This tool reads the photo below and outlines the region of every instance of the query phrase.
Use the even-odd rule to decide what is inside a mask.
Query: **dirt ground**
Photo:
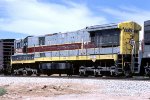
[[[88,85],[84,86],[86,85],[75,83],[77,84],[68,83],[62,84],[64,83],[60,84],[34,84],[36,83],[32,84],[16,84],[10,83],[12,84],[1,85],[0,87],[2,87],[6,89],[7,91],[8,92],[4,95],[0,97],[0,100],[20,100],[24,99],[31,100],[29,99],[33,100],[34,99],[36,100],[47,99],[45,98],[49,99],[49,97],[54,97],[63,95],[80,94],[84,94],[89,93],[91,89],[94,89],[94,87],[89,85],[88,87]]]
[[[138,92],[136,93],[136,90],[134,91],[133,92],[135,92],[132,96],[132,90],[131,93],[130,93],[122,88],[121,90],[115,90],[116,86],[115,88],[113,84],[111,87],[109,85],[105,84],[105,81],[100,83],[95,83],[100,81],[97,81],[96,80],[94,84],[89,82],[89,83],[82,80],[77,82],[77,80],[69,81],[66,80],[63,82],[55,80],[54,82],[50,82],[50,79],[49,82],[34,82],[35,83],[29,82],[22,82],[24,83],[18,82],[7,82],[0,83],[0,87],[6,88],[7,92],[5,95],[1,96],[0,95],[0,100],[84,100],[82,99],[89,100],[150,100],[150,91],[149,91],[146,93],[142,93]],[[32,80],[31,78],[30,82]],[[113,80],[112,83],[114,83]],[[97,84],[99,85],[94,85]],[[45,81],[44,79],[43,81]],[[109,81],[107,82],[109,83]],[[148,86],[147,88],[149,88]],[[128,88],[126,89],[128,90]],[[40,78],[39,80],[40,81]],[[41,80],[42,81],[42,78]],[[115,89],[112,89],[113,88]]]

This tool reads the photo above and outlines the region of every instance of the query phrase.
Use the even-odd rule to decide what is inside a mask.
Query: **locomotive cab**
[[[98,63],[99,62],[102,63],[107,63],[104,65],[106,66],[101,68],[103,69],[100,73],[103,71],[112,72],[109,74],[114,75],[114,74],[116,75],[123,74],[127,76],[129,76],[133,73],[139,73],[140,68],[138,63],[138,59],[139,41],[139,32],[141,29],[141,27],[137,24],[134,22],[124,22],[119,24],[99,25],[98,25],[87,28],[90,33],[91,38],[91,42],[95,45],[95,47],[100,49],[100,55],[105,55],[106,57],[109,53],[110,54],[113,56],[115,56],[111,61],[107,62],[108,60],[109,59],[105,60],[107,61],[99,59]],[[111,70],[114,69],[114,65],[115,66],[115,70]],[[106,49],[105,50],[105,51],[102,50]],[[109,64],[112,63],[111,65]],[[110,70],[108,70],[109,68]],[[106,67],[108,68],[105,68]]]

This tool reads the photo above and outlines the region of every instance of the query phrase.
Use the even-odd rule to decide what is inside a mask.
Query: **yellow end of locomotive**
[[[139,31],[141,30],[141,26],[134,22],[130,21],[126,22],[123,22],[119,24],[118,23],[118,28],[121,29],[120,40],[120,54],[133,54],[131,53],[137,54],[139,49]]]

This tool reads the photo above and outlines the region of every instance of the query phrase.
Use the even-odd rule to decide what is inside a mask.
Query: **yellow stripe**
[[[12,61],[11,64],[17,64],[30,63],[35,63],[35,61],[33,60],[20,60],[22,61],[18,60],[20,61]]]
[[[115,55],[98,55],[84,56],[77,56],[63,57],[47,57],[39,58],[35,58],[35,61],[65,61],[68,60],[66,61],[79,60],[90,60],[94,59],[99,60],[112,59],[117,60],[117,54],[113,54]]]

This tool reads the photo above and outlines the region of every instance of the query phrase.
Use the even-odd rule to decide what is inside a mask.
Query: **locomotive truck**
[[[78,74],[81,76],[89,76],[87,75],[101,76],[105,75],[118,76],[122,75],[127,76],[131,76],[135,74],[141,74],[142,70],[144,73],[144,64],[142,69],[141,67],[141,63],[139,55],[139,43],[140,45],[139,37],[139,33],[141,29],[141,26],[135,22],[132,21],[122,22],[123,23],[114,24],[96,25],[87,27],[83,29],[71,32],[62,33],[58,33],[48,34],[40,36],[29,36],[23,39],[16,40],[14,44],[15,51],[14,55],[12,55],[10,71],[12,73],[15,75],[24,75],[22,74],[28,75],[37,74],[35,75],[47,74],[48,76],[52,74],[62,74],[64,73],[70,75],[74,74]]]

